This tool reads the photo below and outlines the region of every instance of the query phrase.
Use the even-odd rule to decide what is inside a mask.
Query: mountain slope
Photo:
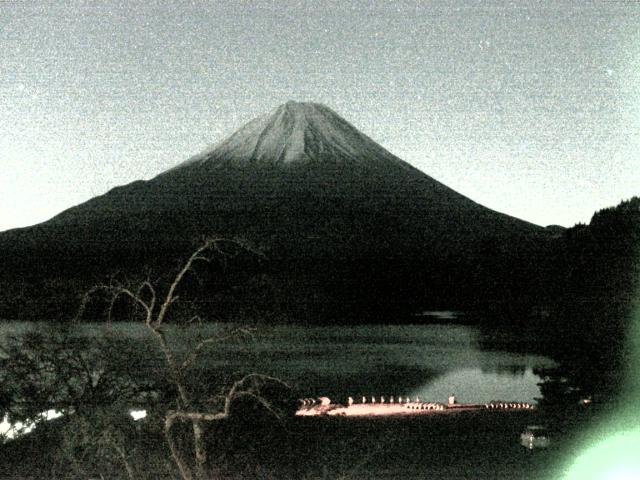
[[[225,222],[215,220],[226,212],[240,217],[244,214],[266,216],[276,211],[302,215],[329,213],[336,216],[347,216],[358,222],[357,217],[371,213],[403,217],[419,230],[431,228],[444,233],[484,235],[513,231],[541,231],[538,227],[484,208],[407,164],[381,147],[328,108],[317,104],[289,102],[268,115],[253,120],[211,150],[194,157],[148,182],[135,182],[62,213],[48,223],[55,225],[95,224],[101,216],[118,218],[127,224],[127,217],[145,215],[155,216],[181,212],[183,228],[206,228],[209,222],[226,233]],[[248,223],[256,223],[252,217]]]
[[[139,269],[145,264],[158,264],[184,254],[196,238],[211,234],[242,237],[258,245],[272,259],[271,276],[286,302],[298,304],[312,301],[331,311],[335,303],[372,307],[371,296],[377,297],[376,308],[382,308],[391,297],[413,307],[429,296],[431,303],[458,302],[472,290],[499,289],[505,284],[498,279],[514,269],[514,265],[537,251],[536,242],[550,235],[542,228],[484,208],[395,157],[327,107],[318,104],[289,102],[267,115],[255,119],[211,149],[146,182],[140,181],[125,185],[68,210],[41,225],[0,234],[0,243],[6,263],[13,269],[50,278],[86,277],[119,269]],[[517,293],[528,288],[516,282]]]

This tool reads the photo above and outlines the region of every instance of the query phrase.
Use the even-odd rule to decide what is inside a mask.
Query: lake
[[[205,381],[215,383],[223,379],[235,379],[246,373],[263,373],[281,378],[294,387],[300,397],[329,396],[334,402],[344,402],[350,395],[354,398],[381,396],[419,396],[424,401],[446,402],[448,395],[455,394],[461,403],[486,402],[493,400],[510,400],[534,403],[540,395],[538,376],[533,373],[533,368],[553,366],[553,362],[543,356],[480,348],[480,330],[473,326],[449,324],[391,326],[382,325],[311,327],[285,325],[257,327],[250,335],[226,341],[205,351],[201,359],[206,374]],[[80,327],[89,335],[119,335],[138,340],[147,350],[154,351],[155,343],[142,324],[130,323],[99,324],[87,323]],[[196,340],[196,332],[204,330],[207,335],[222,331],[225,327],[218,324],[187,328],[169,327],[166,334],[175,350],[185,352]],[[155,355],[148,355],[143,363],[133,363],[132,368],[147,370],[153,375],[162,370],[163,362],[157,350]],[[17,323],[0,323],[0,343],[9,333],[24,331],[30,328],[42,328],[41,324]]]

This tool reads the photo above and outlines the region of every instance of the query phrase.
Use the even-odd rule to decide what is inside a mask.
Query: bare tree
[[[251,398],[276,417],[280,415],[267,400],[260,395],[260,386],[267,382],[276,382],[286,386],[283,382],[275,378],[259,374],[250,374],[235,382],[224,398],[224,407],[220,412],[199,411],[196,399],[192,398],[186,380],[186,373],[197,361],[198,357],[206,348],[237,336],[249,334],[248,330],[240,328],[221,334],[212,335],[202,339],[185,354],[181,355],[173,349],[167,339],[165,325],[170,314],[171,308],[180,298],[178,291],[187,275],[194,272],[194,266],[200,263],[210,264],[215,260],[224,262],[239,252],[249,252],[260,256],[260,253],[239,242],[221,238],[211,238],[204,241],[181,266],[166,289],[166,293],[159,293],[160,289],[149,277],[134,285],[128,285],[120,280],[112,280],[109,284],[97,285],[85,294],[79,314],[81,316],[90,297],[97,292],[106,292],[109,297],[108,315],[110,319],[116,301],[122,297],[128,298],[142,314],[142,319],[148,331],[156,339],[164,358],[170,379],[177,391],[177,409],[168,411],[165,417],[164,432],[172,456],[184,480],[203,480],[206,476],[207,455],[204,424],[225,419],[230,415],[232,402],[240,398]],[[175,441],[173,434],[174,425],[178,421],[190,423],[193,441],[193,462],[186,460]],[[189,320],[200,320],[197,316]]]

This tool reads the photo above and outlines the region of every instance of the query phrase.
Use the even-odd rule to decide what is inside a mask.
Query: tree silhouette
[[[238,241],[221,238],[209,238],[204,241],[181,266],[164,289],[148,276],[140,282],[129,282],[113,277],[109,284],[95,285],[85,295],[77,317],[80,318],[93,295],[106,292],[108,299],[107,317],[110,322],[116,304],[123,297],[132,303],[146,328],[160,347],[170,380],[177,392],[176,409],[167,411],[164,420],[164,433],[173,458],[184,480],[206,479],[207,451],[205,437],[205,423],[221,421],[231,416],[233,403],[239,400],[250,399],[263,407],[265,411],[277,418],[281,417],[283,413],[277,406],[261,394],[262,387],[270,383],[276,383],[288,388],[285,383],[273,377],[255,373],[247,375],[234,383],[225,396],[222,411],[208,411],[190,389],[188,379],[190,372],[197,364],[199,356],[208,348],[239,336],[251,335],[251,331],[244,328],[229,328],[215,334],[200,338],[183,354],[168,342],[166,325],[171,316],[172,310],[181,298],[180,292],[189,276],[197,276],[197,266],[201,264],[210,265],[216,262],[223,264],[241,254],[262,255],[249,246]],[[174,435],[174,426],[177,421],[190,423],[193,448],[193,462],[188,461],[183,455]],[[197,314],[185,321],[190,324],[201,325],[201,320]]]

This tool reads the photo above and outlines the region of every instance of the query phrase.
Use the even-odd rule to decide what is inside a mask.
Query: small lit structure
[[[421,401],[420,397],[416,396],[414,402],[410,396],[386,397],[382,395],[378,397],[374,396],[369,397],[361,396],[362,402],[357,404],[352,396],[347,397],[346,401],[339,403],[332,403],[330,397],[307,398],[299,400],[299,407],[295,415],[306,416],[324,415],[335,416],[378,416],[401,415],[423,415],[452,413],[458,411],[487,410],[491,409],[500,410],[521,410],[534,409],[535,406],[525,402],[517,402],[493,401],[486,403],[459,403],[454,394],[448,396],[447,403]]]
[[[551,442],[547,430],[544,426],[536,425],[531,425],[520,434],[520,444],[529,450],[532,450],[536,448],[548,448]]]

